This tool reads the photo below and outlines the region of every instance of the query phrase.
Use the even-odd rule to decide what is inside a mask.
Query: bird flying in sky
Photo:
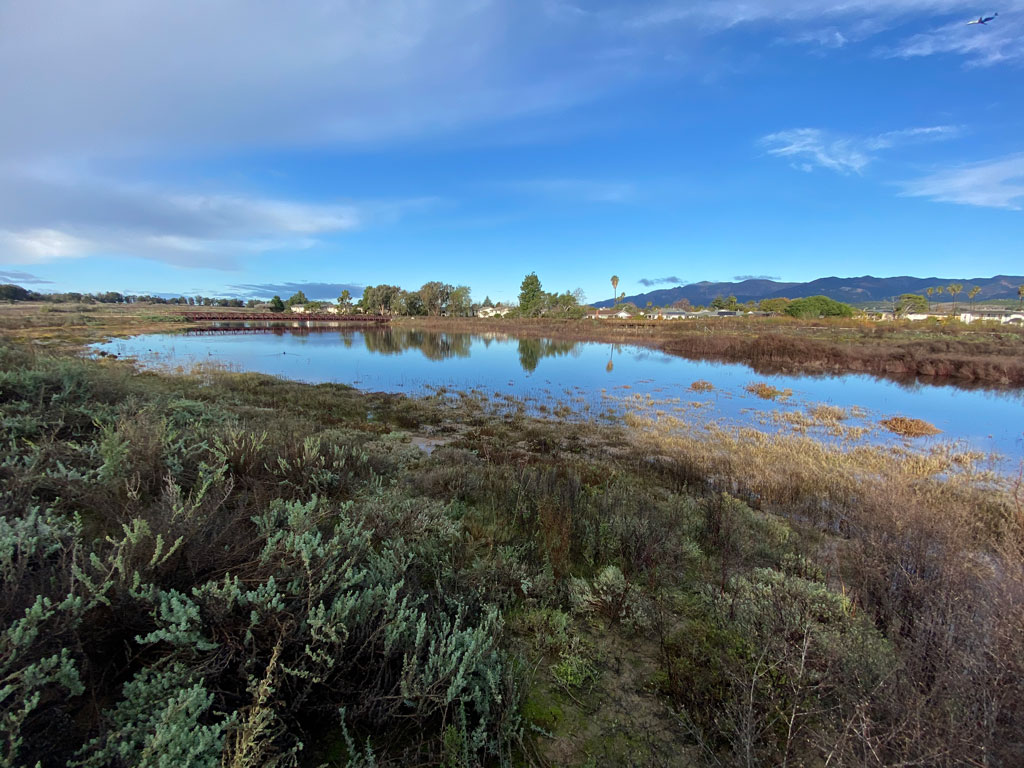
[[[989,22],[995,19],[998,15],[998,13],[994,13],[993,15],[988,17],[982,16],[975,20],[967,22],[968,25],[985,25]]]

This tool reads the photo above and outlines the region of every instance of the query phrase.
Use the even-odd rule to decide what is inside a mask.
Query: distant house
[[[306,313],[306,309],[305,305],[292,305],[290,308],[293,313],[302,314]]]
[[[1019,310],[997,309],[976,309],[965,312],[961,312],[958,316],[961,322],[967,323],[971,323],[975,321],[992,322],[1003,324],[1018,323],[1024,323],[1024,311]]]
[[[671,309],[653,309],[645,314],[646,318],[655,319],[673,320],[688,319],[695,317],[696,313],[683,310]]]
[[[325,307],[325,312],[329,314],[339,314],[340,312],[339,307],[332,305]]]
[[[497,316],[503,317],[511,311],[511,307],[500,305],[496,306],[490,307],[481,307],[477,309],[477,316],[483,318],[489,318]]]
[[[612,309],[596,309],[587,314],[587,317],[591,319],[628,319],[633,316],[625,309],[618,310]]]

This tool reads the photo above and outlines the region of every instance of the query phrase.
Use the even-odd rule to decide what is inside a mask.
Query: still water
[[[626,410],[671,412],[698,423],[716,422],[779,429],[780,414],[803,412],[817,403],[851,409],[854,417],[842,423],[870,427],[875,439],[894,439],[876,426],[878,421],[895,415],[923,419],[942,431],[936,438],[916,438],[912,444],[924,447],[937,440],[959,440],[980,451],[999,453],[1013,466],[1024,457],[1024,393],[893,382],[864,375],[822,376],[763,375],[742,364],[694,361],[635,346],[514,337],[506,334],[437,333],[403,328],[277,328],[269,329],[226,328],[212,333],[144,335],[95,345],[94,350],[136,359],[143,365],[186,369],[209,363],[309,382],[337,382],[369,391],[415,394],[474,390],[491,397],[513,396],[534,412],[547,413],[560,405],[569,407],[577,418],[615,418]],[[782,400],[762,400],[744,388],[759,381],[793,393]],[[691,390],[692,382],[709,381],[714,388],[706,393]]]

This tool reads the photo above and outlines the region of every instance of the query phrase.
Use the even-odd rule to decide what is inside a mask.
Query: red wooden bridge
[[[351,323],[374,324],[386,323],[390,321],[390,317],[379,315],[315,313],[263,313],[189,312],[181,313],[182,317],[191,322],[219,321],[224,322],[248,322],[252,321],[293,322],[325,321]]]

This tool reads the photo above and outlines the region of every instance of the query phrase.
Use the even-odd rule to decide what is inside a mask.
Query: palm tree
[[[928,287],[925,291],[927,295],[928,299],[928,311],[931,312],[931,298],[936,290],[932,287]]]
[[[968,294],[971,304],[971,309],[973,313],[975,300],[976,296],[980,293],[981,289],[979,286],[974,286],[969,289]]]
[[[617,287],[619,283],[619,278],[616,274],[611,277],[611,283],[613,287],[613,303],[617,305]]]
[[[1017,292],[1020,300],[1019,304],[1019,308],[1024,309],[1024,285],[1020,285]]]
[[[963,288],[962,284],[956,283],[951,283],[947,288],[948,292],[949,292],[953,299],[952,314],[956,314],[956,296],[961,292]]]

